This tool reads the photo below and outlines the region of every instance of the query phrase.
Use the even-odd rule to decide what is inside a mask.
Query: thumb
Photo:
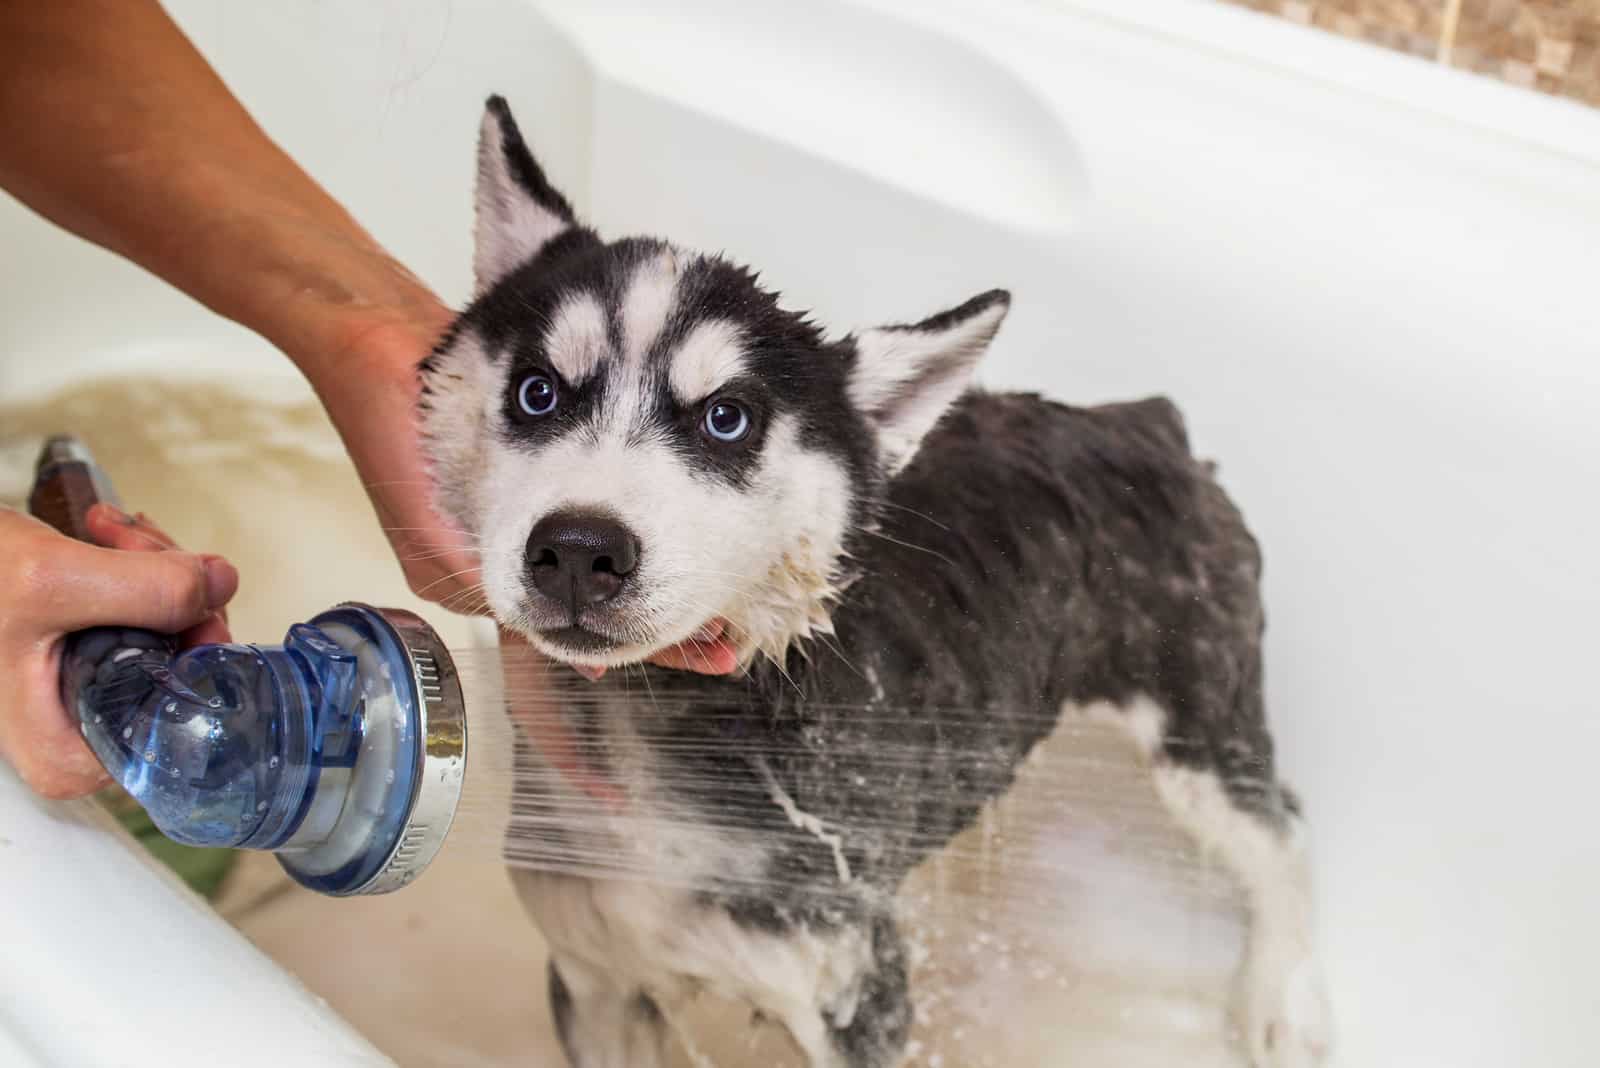
[[[64,539],[51,554],[42,581],[48,586],[48,603],[55,607],[54,622],[65,631],[106,624],[146,628],[174,634],[201,623],[230,600],[238,587],[238,572],[221,557],[176,551],[132,552],[113,550]]]

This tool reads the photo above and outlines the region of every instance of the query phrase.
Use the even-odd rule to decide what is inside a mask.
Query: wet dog
[[[512,842],[518,887],[551,946],[551,1007],[568,1056],[580,1068],[660,1065],[671,1013],[700,990],[738,999],[785,1027],[815,1067],[884,1068],[902,1061],[911,1014],[907,953],[892,906],[901,879],[1008,789],[1020,761],[1064,718],[1108,709],[1141,748],[1170,813],[1239,877],[1252,907],[1252,933],[1238,980],[1237,1017],[1257,1068],[1315,1065],[1325,1045],[1324,1006],[1308,929],[1308,890],[1296,799],[1277,777],[1263,708],[1258,547],[1207,465],[1192,457],[1179,411],[1162,399],[1088,409],[972,388],[972,372],[1008,312],[1009,294],[991,290],[921,321],[834,337],[779,302],[748,269],[650,237],[607,241],[581,224],[530,153],[502,99],[485,112],[479,151],[475,266],[479,293],[424,368],[423,427],[444,510],[481,544],[485,598],[497,619],[551,658],[604,676],[546,719],[521,757],[524,805]],[[733,646],[742,670],[715,678],[641,666],[655,652],[708,632]]]

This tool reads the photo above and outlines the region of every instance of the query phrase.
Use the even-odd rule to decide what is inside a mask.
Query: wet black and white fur
[[[634,666],[597,682],[567,716],[594,762],[628,793],[622,810],[577,789],[529,746],[521,771],[536,796],[511,851],[552,862],[513,877],[552,947],[551,1006],[569,1058],[580,1068],[660,1065],[674,1007],[705,989],[740,1000],[786,1027],[816,1067],[881,1068],[901,1062],[910,1018],[907,957],[890,903],[901,878],[1008,789],[1017,765],[1063,716],[1110,715],[1140,744],[1171,814],[1240,879],[1253,909],[1253,931],[1237,985],[1237,1021],[1257,1068],[1316,1065],[1326,1045],[1325,1009],[1308,930],[1308,891],[1296,800],[1277,778],[1263,712],[1258,548],[1207,466],[1191,457],[1179,411],[1162,399],[1088,409],[970,388],[971,372],[1007,313],[1009,295],[993,290],[923,321],[830,340],[806,318],[783,309],[746,269],[649,238],[607,242],[580,224],[529,153],[503,101],[491,99],[480,134],[475,300],[425,367],[424,427],[446,511],[481,540],[486,598],[497,618],[558,661],[628,666],[723,617],[748,669],[723,679]],[[546,595],[530,580],[536,524],[568,515],[598,516],[632,534],[636,557],[607,600]],[[706,425],[709,405],[734,404],[750,421],[737,441],[719,441]],[[524,385],[543,378],[556,396],[546,415],[524,409]],[[536,410],[550,395],[535,381]]]

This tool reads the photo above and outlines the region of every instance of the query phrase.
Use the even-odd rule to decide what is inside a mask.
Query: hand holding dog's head
[[[475,263],[477,297],[424,369],[424,428],[444,510],[477,536],[483,556],[486,597],[496,617],[560,660],[599,667],[636,662],[721,618],[740,653],[780,656],[790,642],[827,625],[828,605],[839,590],[846,543],[870,518],[870,503],[970,382],[973,370],[1007,311],[1007,294],[992,291],[917,324],[876,328],[832,342],[806,316],[784,310],[751,272],[718,258],[686,252],[660,240],[634,238],[608,243],[582,224],[531,155],[502,99],[489,101],[480,134]]]

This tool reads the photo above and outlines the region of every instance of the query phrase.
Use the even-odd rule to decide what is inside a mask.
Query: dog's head
[[[423,429],[444,512],[479,540],[487,604],[501,623],[525,634],[544,652],[569,663],[609,667],[639,661],[721,618],[740,653],[781,656],[790,642],[827,625],[828,607],[843,581],[842,555],[886,482],[911,459],[923,437],[961,393],[1007,310],[1008,295],[992,291],[915,325],[881,327],[830,342],[804,315],[788,311],[744,268],[649,238],[607,242],[582,225],[532,157],[502,99],[489,101],[480,135],[475,264],[478,295],[424,369]]]

